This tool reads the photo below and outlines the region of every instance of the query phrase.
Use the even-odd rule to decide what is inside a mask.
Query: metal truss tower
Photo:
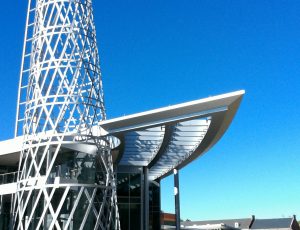
[[[24,134],[23,147],[20,158],[17,194],[15,200],[14,229],[116,229],[120,229],[118,214],[115,182],[111,152],[111,142],[109,137],[105,136],[105,131],[98,126],[98,122],[106,118],[104,104],[99,59],[92,8],[92,0],[29,0],[20,81],[15,135]]]

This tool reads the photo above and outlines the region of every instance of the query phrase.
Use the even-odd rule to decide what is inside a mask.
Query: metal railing
[[[0,174],[0,185],[12,183],[17,182],[18,174],[18,172],[12,172],[8,173]]]

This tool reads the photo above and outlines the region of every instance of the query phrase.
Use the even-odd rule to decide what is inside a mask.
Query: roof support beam
[[[165,132],[163,140],[159,150],[155,157],[152,160],[147,167],[151,169],[151,167],[155,165],[161,157],[166,150],[168,145],[171,140],[173,132],[174,127],[169,125],[166,125],[165,128]]]

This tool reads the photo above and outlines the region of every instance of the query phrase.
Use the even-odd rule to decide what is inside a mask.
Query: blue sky
[[[300,63],[300,1],[296,0],[283,1],[249,0],[191,0],[187,1],[171,0],[158,1],[124,0],[94,0],[94,10],[101,61],[106,106],[109,118],[174,104],[241,89],[246,89],[246,94],[239,110],[230,128],[220,141],[205,155],[181,170],[181,191],[182,219],[189,218],[195,220],[247,217],[254,213],[258,218],[290,216],[295,213],[300,217],[300,185],[299,181],[300,169]],[[14,118],[25,20],[26,0],[12,0],[1,3],[0,12],[0,88],[0,141],[13,136]],[[173,178],[169,177],[162,182],[162,210],[173,213]]]

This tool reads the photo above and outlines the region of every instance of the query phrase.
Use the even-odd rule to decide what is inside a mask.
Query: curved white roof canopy
[[[221,137],[225,132],[229,126],[238,108],[245,91],[238,91],[230,93],[207,98],[149,111],[100,122],[100,126],[109,133],[117,137],[121,140],[121,145],[115,150],[119,152],[118,163],[119,167],[148,166],[149,170],[149,175],[152,180],[164,177],[170,174],[174,168],[180,169],[193,160],[209,150]]]
[[[218,141],[228,128],[239,106],[241,100],[244,94],[244,90],[231,93],[225,94],[198,100],[131,115],[99,122],[99,125],[111,135],[118,137],[121,141],[121,145],[113,151],[118,154],[117,163],[120,168],[148,166],[151,180],[164,177],[170,174],[174,168],[180,169],[193,160],[206,152]],[[0,165],[8,165],[17,164],[22,146],[22,136],[17,138],[0,142]],[[66,145],[65,148],[72,148],[71,145]]]

